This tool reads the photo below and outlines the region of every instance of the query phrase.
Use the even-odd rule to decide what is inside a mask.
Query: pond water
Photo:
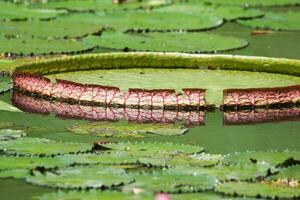
[[[300,138],[299,129],[300,131],[300,108],[296,108],[271,110],[259,110],[250,112],[230,112],[224,113],[218,110],[214,112],[206,112],[200,111],[194,112],[176,113],[177,116],[183,116],[184,122],[180,122],[171,117],[172,113],[165,114],[157,112],[156,117],[150,116],[145,117],[148,125],[152,119],[156,119],[155,124],[159,123],[159,119],[170,124],[176,124],[181,123],[188,131],[179,135],[148,134],[138,137],[127,135],[123,137],[117,137],[111,136],[103,138],[90,134],[80,134],[70,131],[70,127],[75,125],[89,126],[92,124],[101,124],[105,118],[84,119],[84,115],[80,115],[80,113],[66,113],[63,115],[57,111],[65,109],[60,104],[60,109],[56,110],[56,113],[44,114],[33,113],[0,111],[1,126],[5,126],[15,129],[25,130],[29,136],[47,138],[59,141],[69,141],[90,143],[101,140],[110,141],[153,141],[192,144],[196,144],[205,148],[207,152],[212,153],[224,154],[236,152],[254,151],[289,150],[300,150],[299,142]],[[20,180],[7,179],[3,179],[0,184],[1,199],[28,199],[29,196],[33,196],[47,192],[51,190],[29,185]],[[111,115],[106,115],[110,122],[104,122],[116,126],[122,126],[122,122],[130,126],[130,125],[138,123],[129,117],[137,112],[128,110],[126,116],[132,120],[129,123],[121,114],[112,121]],[[33,107],[18,107],[21,109],[31,110],[31,112],[39,112],[44,103],[30,105]],[[12,93],[7,93],[0,97],[1,100],[11,103]],[[140,117],[139,123],[144,122]],[[24,105],[24,101],[17,105]],[[165,115],[164,119],[158,116]],[[132,127],[139,129],[139,126]],[[78,117],[83,119],[73,119]],[[20,197],[20,193],[25,194]],[[45,111],[46,106],[42,108]]]

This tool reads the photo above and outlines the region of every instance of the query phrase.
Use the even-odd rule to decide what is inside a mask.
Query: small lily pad
[[[299,186],[295,188],[293,187],[279,185],[274,183],[266,182],[253,183],[243,182],[225,182],[217,185],[215,190],[218,192],[223,193],[227,195],[242,196],[250,197],[254,197],[273,198],[271,199],[280,198],[299,198],[300,196],[300,190]]]
[[[92,147],[92,145],[85,143],[77,143],[59,142],[50,140],[43,138],[38,138],[24,137],[14,140],[4,141],[0,141],[0,150],[5,153],[9,154],[26,155],[41,155],[47,156],[60,154],[73,153],[82,152],[90,150]]]
[[[100,47],[131,51],[139,50],[140,51],[155,51],[178,52],[215,52],[228,50],[241,48],[247,46],[248,42],[242,39],[207,33],[162,33],[132,34],[126,34],[109,32],[105,32],[100,36],[89,36],[84,38],[84,42],[91,44],[96,44]]]
[[[282,31],[300,31],[300,12],[292,12],[278,13],[274,13],[268,12],[270,13],[266,13],[265,17],[257,19],[247,20],[239,20],[238,23],[244,25],[249,26],[255,28],[264,29],[268,29]]]

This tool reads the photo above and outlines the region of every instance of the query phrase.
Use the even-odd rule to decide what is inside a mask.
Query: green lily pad
[[[4,111],[17,112],[22,112],[17,108],[15,107],[10,104],[0,100],[0,110]]]
[[[1,76],[0,74],[0,94],[9,90],[12,88],[12,84],[11,79],[7,76],[3,75],[5,76]]]
[[[91,188],[98,189],[106,187],[116,187],[133,182],[134,178],[127,175],[125,170],[111,166],[91,166],[93,167],[85,166],[79,167],[72,167],[60,169],[53,173],[51,172],[46,172],[45,174],[35,171],[33,172],[33,176],[28,176],[26,179],[27,182],[37,185],[41,186],[45,186],[57,188],[76,189],[84,189],[86,188],[93,189]]]
[[[251,198],[242,198],[236,197],[238,198],[230,197],[226,197],[212,193],[185,193],[181,194],[171,194],[172,200],[206,200],[255,200]]]
[[[42,157],[32,156],[28,157],[22,156],[21,157],[17,156],[0,156],[0,171],[6,170],[25,169],[33,169],[39,166],[42,167],[50,168],[57,167],[61,167],[66,166],[72,163],[70,160],[66,159],[64,160],[59,158],[53,157]]]
[[[124,151],[133,155],[137,155],[141,156],[146,155],[158,155],[162,153],[169,154],[176,154],[178,153],[189,154],[202,152],[204,150],[202,147],[194,145],[180,144],[165,143],[138,142],[121,142],[115,143],[105,142],[101,142],[97,144],[97,148],[102,149],[109,149],[117,151]]]
[[[53,141],[43,138],[38,138],[24,137],[16,140],[2,141],[0,141],[0,150],[4,152],[9,154],[26,155],[48,155],[46,156],[53,155],[71,153],[83,152],[91,149],[92,145],[85,143],[77,143],[59,142]]]
[[[31,54],[41,54],[60,53],[64,54],[65,53],[71,53],[88,51],[94,47],[94,45],[90,45],[86,44],[74,39],[60,39],[50,38],[46,39],[38,38],[33,38],[27,35],[23,35],[17,38],[11,38],[9,39],[4,36],[0,36],[0,41],[1,45],[0,48],[0,53],[9,52],[7,53],[22,54],[28,55]]]
[[[165,13],[156,11],[146,12],[134,12],[129,11],[125,12],[101,13],[96,13],[92,14],[88,13],[83,13],[68,15],[61,16],[56,20],[62,21],[67,23],[76,21],[78,23],[88,23],[115,29],[116,30],[124,31],[133,30],[140,30],[163,31],[168,31],[191,30],[205,30],[214,28],[219,26],[223,24],[223,20],[217,17],[209,15],[201,15],[196,17],[193,15],[186,13],[171,12]]]
[[[182,88],[203,88],[207,89],[205,97],[208,104],[220,105],[223,97],[223,90],[227,88],[245,88],[268,87],[276,87],[300,84],[300,79],[299,77],[276,74],[257,72],[233,71],[228,70],[186,69],[147,69],[120,69],[102,70],[82,71],[56,74],[47,76],[52,79],[64,79],[81,83],[107,85],[118,87],[123,91],[127,91],[130,88],[159,89],[165,88],[166,89],[174,89],[179,92],[182,92]],[[176,67],[176,63],[174,63],[174,67]],[[255,82],[251,81],[255,78]]]
[[[87,124],[76,124],[67,129],[77,134],[90,135],[105,137],[145,137],[149,134],[164,135],[172,136],[170,135],[182,135],[189,130],[185,128],[182,128],[180,124],[147,124],[131,123],[120,121],[122,122],[95,122]]]
[[[255,28],[264,29],[268,29],[282,31],[299,31],[300,29],[300,12],[296,12],[276,13],[272,13],[268,12],[270,13],[266,13],[265,17],[263,18],[248,20],[239,20],[238,23],[244,25],[249,26]]]
[[[167,155],[163,154],[158,154],[150,156],[141,157],[139,158],[139,162],[156,166],[170,166],[168,167],[177,166],[184,166],[205,167],[210,167],[222,162],[222,156],[220,155],[202,153],[200,154],[187,155],[181,154],[176,154],[172,155],[168,154]]]
[[[18,5],[1,1],[0,2],[0,8],[1,6],[0,15],[0,19],[5,20],[18,20],[37,19],[47,19],[56,17],[58,13],[59,12],[54,10],[38,9],[31,9],[23,5]]]
[[[11,170],[8,170],[0,171],[0,178],[12,178],[19,179],[24,178],[29,175],[29,170],[25,169],[15,169]]]
[[[223,1],[225,0],[204,0],[207,2],[216,4],[227,5],[236,5],[248,7],[249,6],[256,6],[254,7],[261,6],[290,6],[299,5],[300,3],[300,1],[298,0],[229,0]],[[193,3],[193,1],[197,2],[199,0],[192,0]]]
[[[5,36],[5,38],[10,39],[21,37],[21,39],[23,35],[37,39],[38,38],[58,39],[59,38],[71,38],[82,37],[91,34],[97,33],[101,31],[103,27],[92,24],[76,22],[66,22],[54,20],[50,21],[33,21],[11,22],[0,22],[1,29],[0,30],[0,34]]]
[[[254,197],[273,198],[271,199],[280,198],[299,198],[300,196],[300,190],[299,186],[294,188],[295,187],[283,186],[274,184],[267,182],[252,183],[244,182],[225,182],[225,183],[217,185],[215,190],[218,192],[223,193],[229,195],[239,196]]]
[[[145,173],[137,174],[127,174],[135,178],[135,182],[129,185],[126,185],[123,189],[123,191],[134,191],[136,190],[141,191],[164,192],[172,193],[177,192],[191,192],[202,191],[212,189],[216,182],[215,178],[208,176],[204,175],[194,176],[180,174],[180,175],[168,173],[167,171],[163,173],[153,173],[143,174]]]
[[[18,139],[18,138],[26,136],[26,133],[24,131],[20,130],[4,129],[0,129],[0,141],[4,141]]]
[[[299,183],[300,179],[300,165],[294,165],[296,166],[291,166],[286,168],[280,169],[279,173],[273,176],[270,176],[269,179],[276,180],[281,179],[286,180],[284,179],[291,180],[297,180]]]
[[[226,20],[245,19],[249,19],[259,17],[264,15],[261,11],[253,9],[249,9],[236,6],[220,6],[212,4],[206,4],[202,2],[198,1],[197,2],[187,3],[178,4],[174,4],[170,6],[166,6],[161,8],[156,9],[156,11],[169,12],[173,12],[188,13],[192,14],[196,17],[200,15],[212,15]]]
[[[219,35],[207,33],[158,33],[136,34],[128,34],[105,32],[100,36],[89,36],[84,38],[84,42],[90,44],[96,44],[100,47],[131,51],[155,51],[178,52],[215,52],[241,48],[247,46],[248,42],[242,39],[231,37],[227,37]]]
[[[282,151],[284,152],[270,151],[266,152],[262,151],[254,152],[256,151],[249,151],[251,152],[237,153],[230,154],[224,157],[224,161],[231,164],[234,163],[234,164],[241,163],[241,164],[246,163],[263,163],[261,162],[267,163],[274,166],[282,164],[282,163],[291,158],[295,160],[300,160],[300,152],[294,151]]]
[[[35,199],[40,200],[75,200],[73,199],[80,200],[84,200],[88,199],[93,200],[153,200],[154,196],[153,195],[141,194],[137,194],[121,192],[109,191],[90,190],[88,191],[74,191],[64,192],[60,191],[55,193],[49,193],[35,198]]]

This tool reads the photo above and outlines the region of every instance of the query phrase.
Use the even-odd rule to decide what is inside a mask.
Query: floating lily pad
[[[17,108],[15,107],[10,104],[0,100],[0,110],[14,112],[22,112]]]
[[[64,9],[70,11],[78,11],[82,12],[87,11],[104,11],[125,10],[146,9],[165,5],[170,3],[172,1],[168,0],[134,0],[132,1],[119,4],[115,4],[110,0],[77,0],[69,1],[71,0],[57,1],[51,1],[51,0],[46,3],[43,2],[32,4],[32,7],[36,8],[55,9]]]
[[[91,166],[93,167],[85,166],[79,167],[72,167],[57,170],[56,172],[49,172],[42,174],[36,171],[33,172],[33,176],[28,176],[26,179],[27,182],[41,186],[45,186],[57,188],[76,189],[82,189],[86,188],[93,189],[99,189],[107,187],[116,187],[121,186],[125,184],[128,184],[134,181],[134,177],[127,176],[125,170],[111,166]]]
[[[59,79],[64,79],[81,83],[107,85],[118,87],[123,91],[127,91],[130,88],[157,89],[168,88],[177,90],[178,92],[182,92],[182,88],[203,88],[207,89],[205,97],[208,104],[220,105],[223,97],[223,90],[227,88],[241,88],[276,87],[300,84],[300,79],[299,77],[276,74],[257,72],[233,71],[228,70],[186,69],[142,69],[122,69],[102,70],[82,71],[56,74],[47,76],[52,79],[58,78]],[[174,63],[174,67],[176,67],[176,63]],[[251,81],[254,79],[256,80],[255,82]]]
[[[6,170],[0,171],[0,178],[12,178],[19,179],[24,178],[30,174],[29,170],[25,169],[15,169],[11,170]]]
[[[236,5],[248,7],[249,6],[286,6],[290,6],[299,5],[300,3],[300,1],[298,0],[225,0],[227,1],[221,0],[204,0],[207,2],[224,5]],[[197,2],[199,0],[192,0],[193,3],[193,1]]]
[[[27,35],[23,35],[17,38],[13,38],[9,39],[2,35],[0,38],[1,47],[0,45],[0,53],[9,52],[9,53],[22,54],[28,55],[31,54],[41,54],[60,53],[64,54],[65,53],[71,53],[88,51],[94,47],[94,45],[90,45],[81,42],[74,39],[59,39],[51,38],[45,39],[37,38],[33,38]]]
[[[53,141],[43,138],[38,138],[24,137],[16,140],[2,141],[0,141],[0,150],[4,152],[9,154],[28,155],[52,155],[61,154],[72,153],[83,152],[91,149],[93,147],[89,144],[85,143],[77,143],[59,142]]]
[[[135,178],[135,182],[131,184],[124,187],[123,191],[132,191],[139,190],[143,191],[162,192],[190,192],[201,191],[205,190],[212,189],[216,182],[215,178],[210,176],[202,175],[197,176],[183,175],[184,174],[178,175],[169,173],[165,172],[166,173],[133,174],[127,174]]]
[[[231,154],[224,157],[225,158],[225,162],[232,163],[256,163],[260,162],[269,163],[269,164],[274,166],[282,164],[282,163],[291,158],[295,159],[296,160],[300,160],[300,152],[294,151],[282,151],[284,152],[270,151],[266,152],[262,151],[257,151],[259,152],[251,151],[253,152],[235,153]]]
[[[0,2],[0,8],[1,6],[0,15],[0,19],[5,20],[25,20],[33,18],[34,19],[47,19],[56,17],[58,13],[59,12],[54,10],[38,9],[31,9],[23,5],[18,5],[1,1]]]
[[[172,200],[255,200],[251,198],[242,198],[236,197],[238,198],[230,197],[224,197],[223,195],[219,195],[212,193],[206,193],[200,192],[202,193],[191,193],[175,194],[171,194]]]
[[[157,11],[168,12],[173,12],[188,13],[192,14],[196,17],[200,15],[212,15],[226,20],[245,19],[249,19],[263,16],[263,14],[261,11],[253,9],[249,9],[236,6],[220,6],[212,4],[206,4],[202,2],[198,1],[198,2],[175,4],[168,6],[156,9]]]
[[[0,94],[9,90],[12,88],[12,84],[11,79],[7,76],[3,75],[5,76],[1,76],[0,74]]]
[[[210,167],[222,162],[222,156],[220,155],[202,153],[200,154],[187,155],[181,154],[176,154],[172,155],[168,154],[167,155],[163,154],[158,154],[147,157],[147,156],[139,158],[139,162],[156,166],[170,166],[168,167],[175,166],[184,166],[205,167]]]
[[[300,165],[294,165],[296,166],[291,166],[286,168],[280,169],[279,173],[273,176],[270,176],[269,179],[276,180],[280,179],[283,180],[297,180],[299,185],[300,177]]]
[[[249,20],[239,20],[238,23],[244,25],[249,26],[254,28],[265,29],[277,30],[282,31],[286,30],[287,31],[299,31],[300,29],[300,12],[288,12],[284,13],[267,13],[264,18],[255,19]]]
[[[71,38],[82,37],[91,34],[97,33],[101,31],[103,27],[92,24],[76,22],[66,22],[54,20],[49,21],[34,21],[12,22],[0,22],[1,29],[0,30],[0,34],[4,35],[8,39],[12,39],[20,37],[22,38],[22,35],[25,35],[29,37],[36,38],[46,38],[50,39],[57,38],[55,39],[62,38]]]
[[[66,23],[70,22],[87,23],[102,26],[109,27],[120,31],[135,30],[165,31],[193,30],[205,30],[214,28],[219,26],[223,24],[223,20],[217,17],[209,15],[200,15],[196,17],[193,15],[186,13],[170,12],[166,13],[153,11],[149,12],[132,12],[129,11],[125,12],[115,12],[107,14],[103,13],[96,13],[92,14],[82,13],[63,16],[57,19]]]
[[[35,168],[39,166],[49,168],[58,167],[62,167],[70,164],[73,163],[66,159],[65,160],[58,158],[46,157],[42,157],[44,158],[34,156],[28,157],[23,157],[25,156],[20,157],[12,156],[0,156],[0,171],[5,170],[25,169],[31,169]]]
[[[155,51],[178,52],[212,52],[223,51],[232,49],[236,49],[244,47],[248,45],[248,41],[241,39],[232,37],[228,37],[214,34],[206,33],[159,33],[137,34],[133,34],[111,33],[106,32],[101,35],[101,37],[97,36],[89,36],[86,38],[84,38],[84,42],[91,44],[96,44],[100,47],[131,51],[139,50],[140,51]]]
[[[94,190],[90,190],[88,191],[74,191],[64,192],[60,191],[55,193],[51,193],[36,197],[36,199],[41,200],[75,200],[73,199],[80,200],[84,200],[88,199],[93,200],[152,200],[154,199],[154,195],[141,194],[137,194],[121,192],[105,191]]]
[[[97,148],[101,149],[109,149],[117,151],[124,151],[133,155],[141,155],[139,156],[148,155],[157,155],[165,153],[166,154],[176,154],[178,153],[189,154],[202,152],[204,149],[201,147],[194,145],[178,144],[166,143],[137,142],[127,142],[109,143],[111,142],[105,143],[100,142],[97,144]]]
[[[94,122],[87,124],[76,124],[69,128],[69,130],[75,133],[86,135],[91,135],[105,137],[145,137],[149,134],[164,135],[182,135],[189,130],[185,128],[182,128],[180,124],[142,124],[138,123],[116,122]]]
[[[26,136],[26,133],[24,131],[20,130],[4,129],[0,129],[0,141],[14,140],[15,139]]]
[[[222,184],[218,184],[216,187],[216,191],[222,193],[229,195],[239,196],[254,197],[273,198],[271,199],[280,198],[299,198],[300,196],[300,190],[299,186],[294,188],[295,187],[284,186],[278,185],[274,183],[264,182],[255,183],[241,182],[226,182]]]

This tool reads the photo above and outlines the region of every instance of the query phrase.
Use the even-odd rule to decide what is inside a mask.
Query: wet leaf
[[[131,51],[155,51],[178,52],[212,52],[223,51],[232,49],[236,49],[244,47],[248,45],[247,41],[242,39],[232,37],[228,37],[214,34],[206,33],[158,33],[136,34],[127,34],[107,32],[101,35],[101,37],[97,36],[89,36],[83,40],[85,43],[96,44],[100,47]]]
[[[280,198],[299,198],[300,196],[300,190],[299,186],[295,188],[294,187],[284,186],[279,185],[267,182],[252,183],[244,182],[225,182],[225,183],[217,185],[216,187],[216,191],[222,193],[229,195],[234,195],[250,197],[254,197],[273,198],[271,199]]]
[[[72,153],[83,152],[91,149],[92,145],[85,143],[75,143],[61,142],[53,141],[43,138],[38,138],[24,137],[16,140],[2,141],[0,141],[0,150],[8,154],[27,155],[36,155],[47,156],[61,154]]]
[[[257,19],[249,20],[239,20],[238,23],[244,25],[249,26],[255,28],[264,29],[268,29],[282,31],[299,31],[300,29],[300,12],[292,12],[278,13],[274,13],[268,12],[270,13],[266,13],[265,17]]]

